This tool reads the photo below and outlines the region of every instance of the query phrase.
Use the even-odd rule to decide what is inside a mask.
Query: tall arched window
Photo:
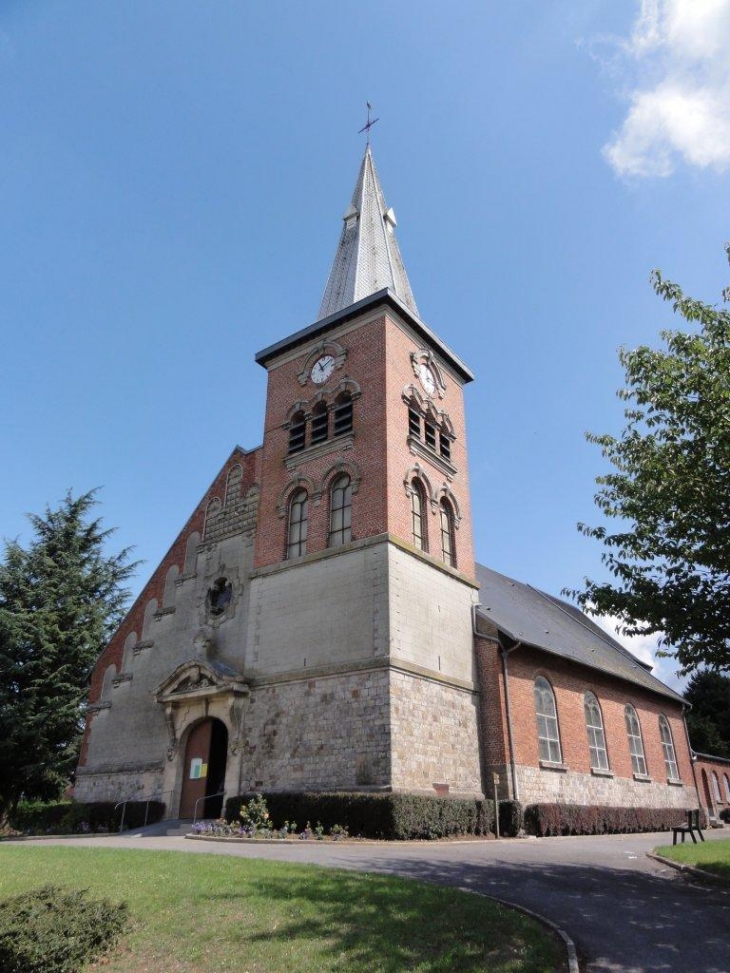
[[[442,499],[439,506],[440,520],[441,547],[442,561],[455,568],[456,564],[454,538],[454,521],[453,512],[450,504],[447,499]]]
[[[716,772],[712,770],[713,795],[714,793],[715,803],[718,804],[723,803],[721,794],[720,789],[718,776]]]
[[[414,478],[411,483],[411,497],[412,527],[413,543],[416,548],[423,551],[428,551],[428,546],[427,525],[425,511],[425,496],[423,488],[418,479]]]
[[[351,496],[352,492],[350,476],[343,474],[335,479],[332,485],[331,494],[329,546],[337,546],[347,543],[351,540]]]
[[[316,405],[312,411],[311,440],[311,445],[328,440],[329,432],[329,415],[326,403],[321,402]]]
[[[723,774],[724,783],[726,799],[726,803],[730,804],[730,781],[727,774]]]
[[[625,708],[625,719],[633,773],[644,777],[648,776],[647,766],[645,756],[643,742],[639,720],[635,709],[631,704],[627,704]]]
[[[602,771],[608,771],[609,767],[603,723],[601,710],[596,696],[591,692],[586,692],[584,696],[584,712],[588,738],[590,757],[590,765],[593,770]]]
[[[544,677],[537,677],[534,686],[534,691],[540,759],[552,763],[562,763],[562,759],[556,706],[555,699],[551,685]]]
[[[308,495],[305,489],[299,489],[292,496],[290,501],[289,514],[287,557],[291,558],[306,555],[307,528],[308,524]]]
[[[335,436],[351,431],[353,427],[353,403],[351,394],[347,390],[338,396],[335,403],[334,416],[334,425],[333,432]]]
[[[289,453],[294,453],[300,451],[305,448],[306,426],[306,418],[304,413],[300,411],[295,413],[291,420],[289,430]]]
[[[679,776],[674,745],[669,722],[664,714],[659,714],[659,727],[664,756],[666,772],[668,779],[673,780],[680,780]]]

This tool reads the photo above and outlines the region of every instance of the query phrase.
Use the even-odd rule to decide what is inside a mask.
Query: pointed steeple
[[[344,224],[340,240],[319,311],[318,320],[333,314],[382,289],[388,288],[418,317],[418,312],[395,236],[396,219],[393,210],[387,207],[370,148],[368,143],[350,205],[343,216]]]

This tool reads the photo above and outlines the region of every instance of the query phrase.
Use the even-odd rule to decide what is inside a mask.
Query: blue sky
[[[655,266],[696,296],[715,302],[728,279],[724,257],[730,184],[730,0],[544,0],[371,3],[201,0],[4,0],[0,5],[0,241],[1,534],[29,538],[24,514],[57,503],[66,492],[100,487],[104,522],[117,528],[114,546],[133,545],[145,564],[134,588],[139,589],[236,443],[251,448],[261,442],[266,373],[253,362],[255,351],[314,321],[363,149],[364,102],[369,98],[379,115],[372,146],[388,202],[397,212],[399,241],[421,315],[475,371],[467,399],[476,548],[483,563],[554,593],[602,574],[599,546],[577,534],[576,521],[596,522],[594,478],[603,468],[599,450],[585,442],[584,431],[619,432],[622,422],[617,347],[658,342],[658,331],[676,322],[647,284]]]

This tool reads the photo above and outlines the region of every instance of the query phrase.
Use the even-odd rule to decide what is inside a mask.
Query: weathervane
[[[378,117],[371,120],[370,114],[371,116],[372,107],[370,103],[366,101],[367,111],[367,123],[359,130],[358,135],[366,131],[366,144],[369,145],[370,141],[370,130],[379,119]]]

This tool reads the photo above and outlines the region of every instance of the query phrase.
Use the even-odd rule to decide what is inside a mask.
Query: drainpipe
[[[512,781],[514,801],[519,801],[519,787],[516,773],[510,700],[507,660],[510,653],[514,651],[523,644],[519,640],[509,649],[504,646],[499,647],[502,660],[507,724],[509,752],[509,759]]]

